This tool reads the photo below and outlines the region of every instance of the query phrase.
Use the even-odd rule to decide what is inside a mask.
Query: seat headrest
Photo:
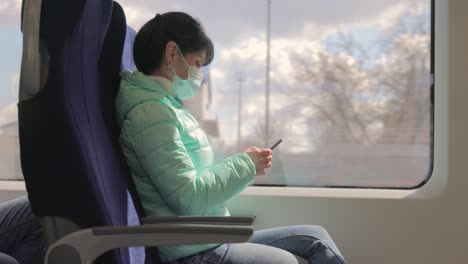
[[[128,25],[126,28],[126,33],[124,47],[122,57],[121,67],[121,71],[128,71],[132,72],[136,70],[136,66],[133,57],[133,46],[135,39],[136,35],[136,31]]]

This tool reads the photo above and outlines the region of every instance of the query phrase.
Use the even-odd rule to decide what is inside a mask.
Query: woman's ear
[[[177,51],[177,44],[173,41],[169,41],[166,45],[164,60],[165,58],[165,64],[166,66],[171,64],[175,62],[176,61]]]

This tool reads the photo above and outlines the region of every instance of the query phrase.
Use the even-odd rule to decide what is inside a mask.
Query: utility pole
[[[240,153],[241,149],[241,141],[242,137],[241,133],[242,123],[242,94],[243,82],[245,81],[244,77],[243,72],[239,72],[237,75],[237,80],[239,84],[238,93],[238,127],[237,136],[238,150]]]
[[[271,27],[271,0],[267,0],[267,41],[266,62],[266,99],[265,120],[265,143],[264,148],[268,147],[269,131],[269,123],[270,101],[270,49]]]

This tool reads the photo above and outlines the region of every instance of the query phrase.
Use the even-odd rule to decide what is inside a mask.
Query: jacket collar
[[[159,83],[168,95],[169,95],[173,97],[173,93],[171,87],[172,81],[167,79],[163,77],[157,76],[147,76],[149,77],[154,81]]]
[[[172,94],[171,87],[171,81],[162,77],[154,76],[148,76],[139,71],[129,72],[127,71],[122,73],[122,77],[131,82],[135,85],[144,89],[155,91],[164,95],[175,106],[179,108],[183,106],[180,100],[175,98]]]

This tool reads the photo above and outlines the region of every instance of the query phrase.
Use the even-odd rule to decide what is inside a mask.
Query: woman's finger
[[[259,159],[263,162],[268,162],[272,161],[272,156],[266,156],[268,157],[263,157]]]

